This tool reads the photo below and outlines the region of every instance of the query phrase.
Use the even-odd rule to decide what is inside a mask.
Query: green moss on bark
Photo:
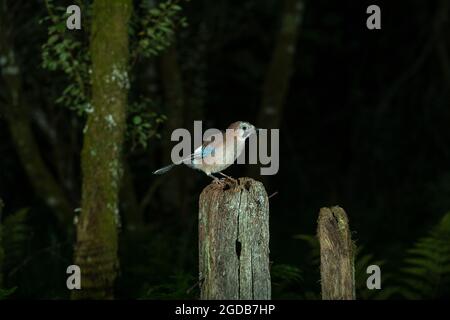
[[[82,170],[83,174],[82,197],[82,209],[77,228],[77,243],[75,255],[75,263],[80,266],[82,277],[82,290],[73,291],[73,298],[85,298],[106,299],[113,298],[113,288],[118,266],[117,249],[118,205],[118,195],[122,172],[121,155],[125,126],[128,85],[128,23],[132,8],[132,0],[96,0],[93,5],[93,15],[90,51],[92,59],[92,100],[93,112],[89,114],[84,135],[84,143],[82,153]]]

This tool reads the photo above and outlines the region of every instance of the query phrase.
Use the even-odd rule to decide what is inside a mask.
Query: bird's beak
[[[260,128],[256,128],[255,126],[254,131],[251,132],[251,134],[255,134],[258,135],[258,132],[262,129]]]

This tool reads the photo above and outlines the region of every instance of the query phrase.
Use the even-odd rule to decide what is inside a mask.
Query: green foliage
[[[157,5],[147,1],[141,3],[138,11],[143,13],[133,17],[131,30],[131,60],[134,61],[139,57],[151,58],[157,56],[166,49],[173,43],[175,35],[175,31],[177,27],[187,27],[186,17],[181,16],[182,9],[180,4],[183,0],[167,0],[159,2]],[[131,144],[132,149],[139,147],[146,149],[150,138],[155,137],[159,138],[158,127],[166,120],[166,116],[159,114],[154,111],[159,109],[155,99],[143,98],[135,102],[130,105],[129,111],[127,131],[127,137]]]
[[[52,0],[47,0],[46,3],[49,16],[42,19],[40,23],[48,23],[48,40],[42,47],[42,64],[45,69],[56,72],[62,72],[66,79],[61,95],[56,99],[56,103],[75,111],[80,116],[93,112],[93,107],[90,103],[91,71],[91,65],[89,49],[86,39],[80,37],[78,33],[66,30],[66,21],[67,15],[65,6],[56,6]],[[175,29],[177,25],[186,26],[185,18],[180,16],[181,8],[178,1],[169,0],[161,3],[156,7],[150,9],[149,2],[143,2],[142,7],[145,14],[134,23],[134,27],[130,28],[132,53],[136,57],[140,55],[145,57],[156,56],[170,45],[173,39]],[[154,136],[158,137],[157,131],[159,126],[167,117],[155,112],[156,102],[148,98],[144,98],[129,104],[128,116],[127,137],[131,143],[132,148],[141,147],[145,149],[148,144],[148,140]],[[85,6],[88,13],[84,14],[83,22],[89,19],[90,13],[90,6]],[[136,27],[140,30],[137,37],[133,37]],[[83,23],[83,27],[89,23]]]
[[[320,300],[321,298],[320,287],[318,279],[320,278],[320,247],[316,235],[300,234],[298,235],[294,235],[293,238],[301,240],[307,245],[308,250],[303,253],[305,263],[302,267],[304,271],[305,279],[301,293],[302,299],[307,300]]]
[[[187,260],[180,260],[183,248],[180,244],[181,232],[179,228],[172,229],[168,228],[161,229],[155,228],[147,228],[126,233],[120,239],[121,244],[119,252],[122,270],[122,274],[127,276],[118,280],[119,285],[124,291],[124,296],[131,296],[138,299],[183,299],[187,298],[196,299],[199,297],[198,275],[197,267],[192,263],[185,263]],[[196,261],[194,250],[190,250],[187,258],[192,257],[192,261]],[[195,239],[191,239],[188,242],[195,244]]]
[[[408,299],[430,299],[440,297],[449,294],[450,280],[450,213],[447,213],[442,219],[431,231],[428,236],[420,239],[416,242],[412,248],[407,251],[407,256],[404,261],[405,265],[401,270],[399,292],[402,296]]]
[[[46,3],[49,15],[41,20],[41,23],[49,23],[48,28],[48,36],[47,41],[42,47],[42,65],[46,70],[62,72],[66,76],[67,80],[65,87],[56,102],[61,105],[75,111],[80,115],[91,112],[92,108],[89,102],[90,95],[89,91],[90,83],[90,57],[88,47],[78,33],[67,30],[66,25],[66,20],[68,16],[65,7],[55,5],[52,0],[47,0]]]
[[[29,229],[26,223],[28,212],[28,208],[24,208],[6,217],[0,225],[0,278],[2,278],[4,271],[8,271],[22,261],[25,255],[26,243],[29,233]],[[16,291],[17,287],[14,287],[9,289],[5,289],[2,279],[0,279],[0,300],[6,299],[12,295]]]
[[[168,278],[164,284],[156,285],[148,287],[145,292],[141,297],[141,299],[160,299],[164,300],[175,299],[194,299],[198,290],[194,290],[198,285],[197,281],[193,275],[182,272],[178,272]]]
[[[314,235],[301,234],[297,235],[294,235],[293,239],[298,239],[306,242],[311,250],[308,253],[308,261],[310,261],[312,265],[319,266],[320,264],[320,246],[317,237]]]
[[[297,287],[303,281],[302,272],[298,267],[286,264],[273,264],[271,268],[272,291],[272,295],[274,299],[289,299],[302,298]]]
[[[159,114],[154,111],[157,107],[153,99],[143,98],[138,102],[131,104],[129,109],[127,125],[127,138],[131,144],[131,148],[134,149],[138,147],[145,149],[147,148],[149,139],[155,136],[155,137],[160,138],[158,131],[159,126],[167,119],[165,115]]]
[[[0,288],[0,300],[4,300],[11,296],[15,291],[16,291],[17,287],[15,287],[8,289],[4,289]]]
[[[17,265],[21,261],[26,254],[26,244],[30,234],[30,230],[27,224],[28,208],[24,208],[6,217],[2,224],[2,243],[4,251],[4,270],[8,270]]]
[[[272,279],[276,282],[297,282],[302,280],[302,273],[300,269],[294,266],[285,264],[276,264],[272,266],[271,273]]]
[[[134,46],[133,56],[137,56],[141,55],[145,57],[153,57],[157,56],[168,47],[170,46],[173,41],[176,27],[178,26],[185,27],[187,26],[186,18],[181,16],[180,13],[182,9],[180,5],[181,0],[167,0],[160,3],[156,6],[152,6],[149,2],[141,2],[141,8],[144,12],[144,14],[138,21],[134,23],[133,36],[136,32],[137,40]]]

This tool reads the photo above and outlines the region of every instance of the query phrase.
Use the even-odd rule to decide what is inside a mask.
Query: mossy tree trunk
[[[129,89],[128,70],[128,23],[132,9],[132,0],[94,0],[93,9],[90,50],[92,61],[92,106],[94,111],[88,116],[81,159],[83,179],[82,188],[82,209],[77,227],[77,241],[75,253],[75,264],[81,268],[81,281],[82,289],[73,291],[73,298],[113,299],[113,289],[118,269],[117,245],[119,216],[118,203],[118,196],[122,172],[121,165],[121,156],[126,117],[127,94]]]

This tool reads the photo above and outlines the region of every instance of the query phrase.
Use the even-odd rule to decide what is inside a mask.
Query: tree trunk
[[[318,236],[320,244],[320,252],[321,264],[320,268],[321,276],[322,300],[355,300],[354,245],[352,241],[346,213],[342,208],[336,206],[331,208],[321,208],[318,221]]]
[[[162,55],[160,62],[161,71],[164,93],[164,100],[167,119],[165,124],[163,140],[162,160],[164,164],[171,163],[171,151],[174,144],[171,140],[171,134],[176,129],[184,127],[183,115],[184,103],[183,85],[181,71],[179,66],[175,41]],[[180,209],[182,205],[184,179],[182,179],[180,171],[176,170],[168,174],[161,187],[160,195],[164,206],[168,211],[174,211],[182,213]]]
[[[271,287],[269,265],[269,204],[267,195],[262,183],[246,178],[240,178],[237,185],[229,183],[223,186],[213,182],[203,190],[200,196],[199,207],[199,276],[201,292],[201,299],[271,299]]]
[[[6,7],[6,3],[2,1],[0,4],[0,59],[4,61],[1,66],[1,75],[4,81],[8,99],[7,103],[2,110],[4,113],[15,149],[28,177],[31,184],[37,196],[44,200],[47,205],[52,209],[61,227],[71,230],[73,226],[73,210],[70,205],[68,200],[61,187],[56,180],[45,164],[34,134],[31,127],[30,114],[30,108],[24,98],[22,83],[22,79],[21,70],[15,55],[15,50],[13,40],[15,36],[11,34],[14,30],[13,24],[7,20],[9,16]]]
[[[264,81],[262,92],[261,105],[257,117],[255,126],[266,129],[279,129],[283,113],[285,100],[288,93],[291,76],[294,68],[294,61],[297,45],[297,41],[300,27],[303,21],[304,11],[304,0],[284,0],[280,26],[272,56]],[[247,174],[252,177],[258,177],[267,186],[267,176],[261,176],[259,166],[252,165],[247,168]]]
[[[281,24],[276,43],[263,87],[262,105],[258,117],[256,125],[259,127],[268,129],[279,128],[285,99],[289,88],[289,82],[291,77],[296,47],[299,28],[303,20],[304,0],[284,0],[284,8],[282,13]]]
[[[132,8],[132,0],[94,0],[90,49],[92,61],[92,106],[94,111],[89,114],[85,130],[81,161],[83,178],[82,189],[82,209],[77,227],[77,243],[75,253],[75,264],[81,267],[81,278],[82,290],[73,290],[73,298],[113,299],[113,288],[118,268],[117,245],[117,229],[119,221],[118,196],[122,172],[121,155],[125,127],[127,94],[129,88],[128,71],[128,23]]]

